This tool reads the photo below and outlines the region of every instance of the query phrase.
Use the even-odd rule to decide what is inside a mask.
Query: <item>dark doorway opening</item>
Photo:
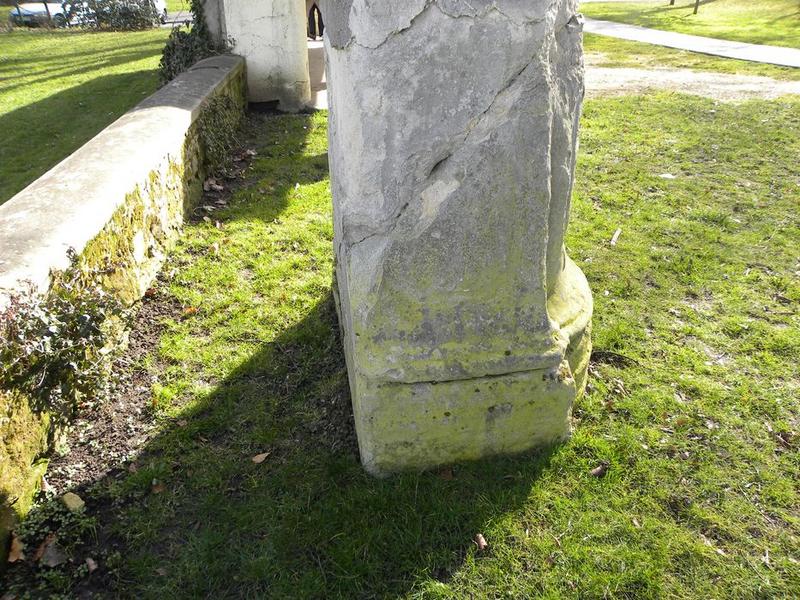
[[[316,2],[311,2],[307,13],[308,19],[308,37],[314,41],[318,38],[322,38],[324,31],[324,24],[321,12]]]

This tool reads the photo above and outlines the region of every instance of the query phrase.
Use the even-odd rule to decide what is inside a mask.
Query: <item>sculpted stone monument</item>
[[[337,294],[361,456],[367,471],[380,474],[542,446],[569,437],[571,404],[584,388],[590,348],[591,294],[583,274],[565,254],[564,243],[575,163],[578,122],[583,92],[581,25],[576,0],[328,0],[324,5],[330,105],[330,158],[334,205]]]

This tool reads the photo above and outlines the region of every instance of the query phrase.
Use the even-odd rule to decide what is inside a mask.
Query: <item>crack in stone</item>
[[[415,21],[433,5],[436,3],[436,0],[427,0],[427,1],[421,10],[415,15],[409,19],[408,24],[398,29],[393,30],[387,33],[386,37],[382,41],[375,45],[360,44],[356,39],[356,36],[351,33],[351,36],[347,43],[340,47],[337,48],[345,51],[349,50],[352,46],[357,46],[362,48],[371,50],[378,49],[395,36],[412,27]],[[349,21],[349,14],[347,18]]]
[[[494,95],[487,108],[471,120],[474,124],[468,127],[465,132],[461,135],[461,142],[455,145],[455,149],[448,152],[446,156],[435,163],[424,180],[428,180],[442,169],[444,164],[451,159],[460,148],[466,145],[472,131],[485,120],[484,118],[492,109],[501,95],[515,85],[522,75],[534,61],[539,53],[540,49],[537,49],[536,53],[527,61],[524,64]],[[411,203],[406,202],[401,208],[392,220],[391,224],[383,231],[374,232],[348,245],[348,251],[357,245],[376,236],[382,235],[387,236],[392,234],[396,228],[402,216]]]
[[[454,154],[455,150],[449,150],[446,155],[435,163],[428,172],[428,173],[425,177],[426,181],[433,177]]]
[[[491,380],[505,377],[530,373],[540,372],[546,375],[550,371],[557,371],[557,364],[554,363],[552,367],[525,369],[514,370],[495,374],[489,373],[477,376],[455,377],[447,379],[430,380],[420,379],[416,379],[405,381],[386,381],[384,385],[410,385],[427,384],[436,385],[457,382],[465,382],[485,380]],[[558,378],[558,375],[553,376]]]
[[[455,19],[466,18],[475,19],[484,18],[490,13],[494,11],[506,19],[511,22],[520,23],[524,25],[536,24],[544,21],[546,17],[519,20],[509,15],[499,8],[496,0],[491,4],[486,6],[483,10],[477,9],[465,0],[460,0],[475,12],[473,13],[459,13],[455,14],[447,11],[438,4],[438,0],[433,0],[439,10],[447,16]],[[545,15],[552,9],[553,3],[553,1],[544,12]]]
[[[487,116],[493,109],[502,95],[513,87],[534,62],[540,54],[544,45],[537,47],[533,54],[507,81],[493,96],[487,107],[477,116],[470,119],[470,123],[464,132],[458,136],[462,139],[441,159],[436,162],[431,168],[423,181],[429,180],[442,170],[443,166],[462,148],[469,143],[468,141],[473,131],[484,122]],[[496,3],[489,6],[482,13],[474,15],[462,15],[454,16],[447,13],[437,4],[437,0],[429,0],[421,11],[411,19],[408,26],[389,34],[386,39],[373,49],[381,46],[393,36],[411,27],[414,21],[430,7],[435,6],[444,14],[452,18],[482,18],[494,9],[504,17],[510,20],[512,19],[498,9]],[[406,202],[392,220],[391,224],[384,230],[371,233],[347,246],[348,251],[357,245],[379,235],[388,236],[394,232],[400,220],[411,203]],[[576,14],[557,30],[553,34],[557,35],[564,28],[572,33],[576,18],[580,20],[580,15]],[[543,19],[525,21],[527,23],[536,23],[542,21]],[[359,45],[352,37],[351,42],[365,48],[369,47]]]
[[[400,219],[410,204],[407,201],[400,209],[397,214],[393,219],[391,225],[384,231],[380,231],[372,233],[352,243],[347,247],[348,251],[357,245],[367,240],[379,235],[385,235],[387,236],[392,234],[396,228]]]
[[[484,118],[492,109],[502,94],[511,88],[536,59],[545,45],[539,46],[529,60],[524,63],[524,64],[494,96],[488,107],[480,114],[471,120],[474,124],[468,127],[464,134],[462,144],[465,143],[471,132],[480,125]],[[557,35],[562,29],[566,28],[571,31],[570,26],[578,15],[573,15],[573,17],[564,24],[561,29],[555,31],[553,35]]]

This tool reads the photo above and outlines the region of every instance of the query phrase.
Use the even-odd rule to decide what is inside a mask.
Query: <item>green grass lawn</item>
[[[800,69],[725,58],[721,58],[644,43],[622,40],[602,35],[586,33],[584,37],[584,49],[589,69],[591,66],[641,68],[679,68],[733,74],[764,76],[782,80],[800,80]]]
[[[173,14],[182,11],[190,11],[190,0],[166,0],[167,9],[169,14]]]
[[[629,357],[592,363],[588,394],[576,404],[574,438],[549,452],[459,465],[448,471],[374,479],[363,473],[354,446],[346,378],[331,295],[332,227],[326,160],[326,115],[253,117],[249,142],[259,151],[246,185],[208,222],[189,224],[159,292],[176,306],[155,351],[142,365],[153,377],[153,402],[164,426],[132,468],[85,491],[93,532],[75,554],[76,565],[92,555],[101,567],[92,577],[127,597],[146,598],[661,598],[795,598],[800,590],[799,402],[800,382],[800,210],[800,100],[727,104],[674,94],[591,100],[585,107],[568,250],[587,275],[595,295],[594,341],[596,349]],[[480,531],[490,543],[481,553],[471,540]],[[606,477],[592,477],[589,471],[607,462]],[[68,589],[75,581],[50,575],[49,579]],[[617,228],[622,232],[616,245],[608,243]],[[250,457],[270,453],[259,465]]]
[[[708,0],[701,4],[697,15],[693,15],[694,0],[677,0],[675,6],[670,6],[667,0],[641,2],[581,3],[581,11],[590,17],[639,25],[647,27],[684,33],[745,42],[800,48],[800,4],[795,0]]]
[[[9,33],[0,33],[0,204],[60,161],[141,100],[156,90],[158,85],[157,66],[169,30],[159,29],[141,32],[83,32],[16,29]]]

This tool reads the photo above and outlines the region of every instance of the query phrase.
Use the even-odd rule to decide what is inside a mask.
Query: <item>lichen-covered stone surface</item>
[[[128,305],[138,299],[151,283],[171,243],[179,233],[185,212],[192,208],[201,194],[204,175],[203,158],[196,125],[207,102],[216,95],[230,95],[245,110],[245,65],[241,57],[217,56],[199,62],[114,122],[70,156],[2,205],[0,211],[0,306],[4,305],[10,292],[23,290],[22,282],[31,281],[41,293],[49,289],[51,273],[69,267],[68,248],[74,249],[88,267],[108,268],[107,287]]]
[[[47,449],[49,417],[32,411],[26,398],[17,392],[0,390],[0,558],[5,559],[7,548],[8,533],[12,527],[17,516],[27,512],[32,502],[33,492],[37,489],[47,463],[43,461],[39,463],[31,462]]]
[[[338,299],[362,460],[369,471],[377,474],[526,449],[568,437],[571,404],[584,385],[590,345],[591,296],[583,274],[565,255],[563,244],[574,171],[578,122],[583,91],[581,24],[575,0],[410,0],[398,4],[375,0],[331,0],[324,4],[331,123],[330,154],[333,192]]]

